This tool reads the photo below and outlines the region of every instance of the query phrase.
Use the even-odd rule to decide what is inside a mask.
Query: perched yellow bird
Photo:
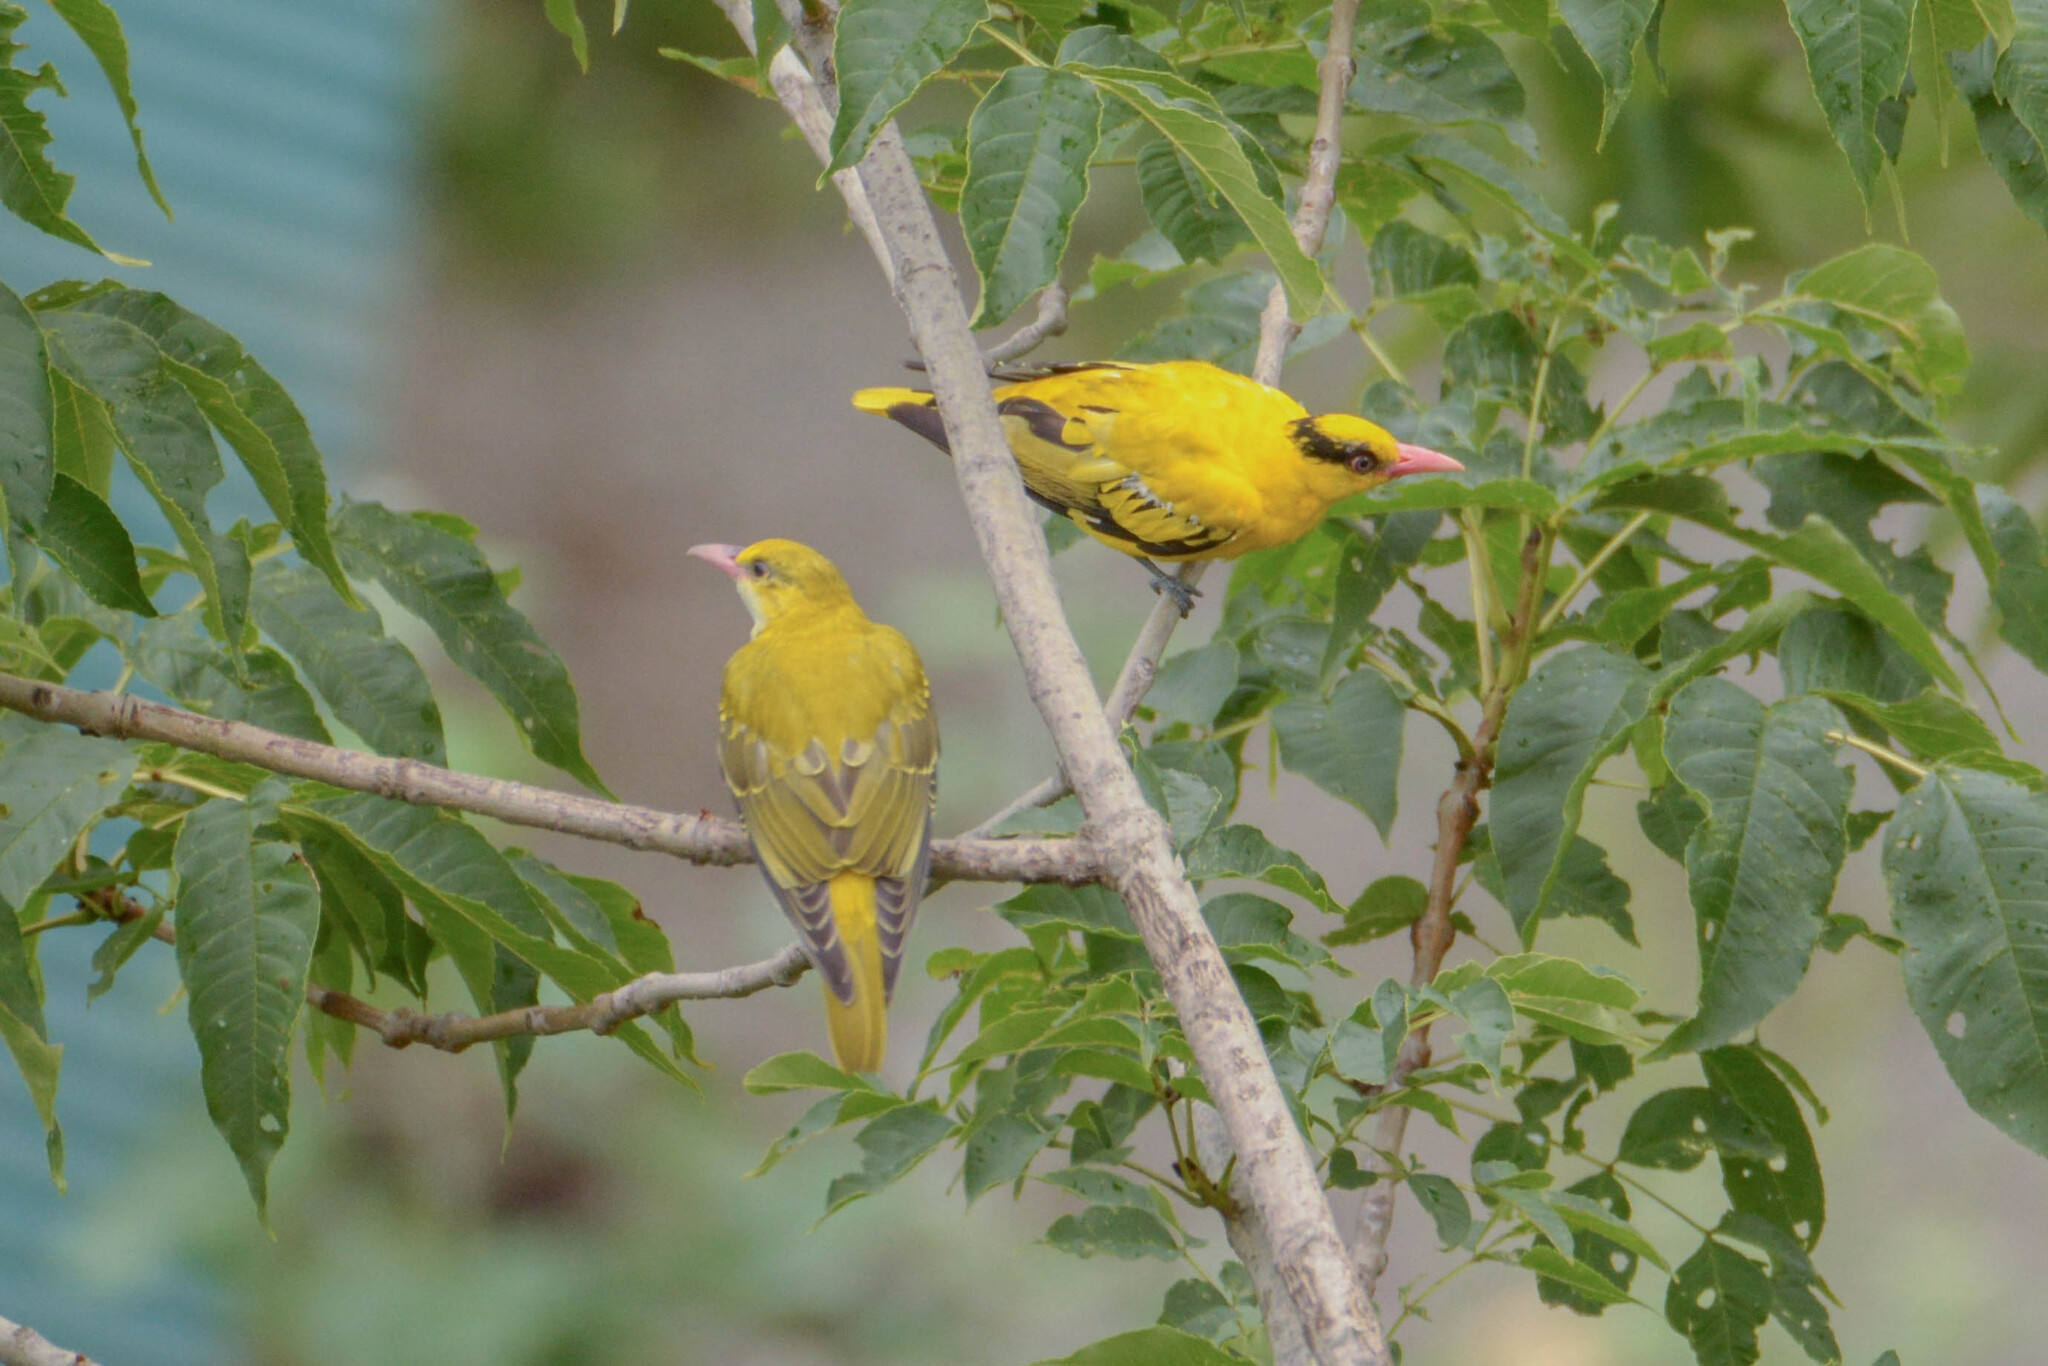
[[[1303,537],[1339,500],[1408,474],[1463,469],[1458,461],[1431,449],[1399,442],[1376,424],[1346,413],[1311,417],[1297,401],[1278,390],[1199,360],[1145,364],[1093,362],[998,370],[994,393],[1006,434],[1031,497],[1103,542],[1148,564],[1159,586],[1190,607],[1184,589],[1153,562],[1234,557]],[[931,393],[889,386],[857,391],[854,407],[893,419],[946,450],[947,440]]]
[[[823,982],[829,1034],[838,1064],[849,1071],[878,1071],[884,1059],[887,1006],[927,875],[939,740],[926,677],[914,648],[901,633],[866,617],[837,568],[819,552],[796,542],[772,538],[750,546],[698,545],[688,551],[731,575],[754,622],[752,638],[733,655],[725,668],[720,711],[720,761],[765,876]]]

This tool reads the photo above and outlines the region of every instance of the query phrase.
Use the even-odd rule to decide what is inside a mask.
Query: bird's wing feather
[[[831,719],[820,718],[802,748],[790,743],[787,720],[728,692],[721,728],[720,760],[770,886],[835,996],[850,1001],[854,984],[832,917],[828,883],[837,874],[852,872],[876,878],[876,908],[887,986],[892,987],[927,866],[937,758],[937,731],[921,669],[908,642],[891,628],[873,626],[826,697],[883,692],[885,717],[864,736],[830,735]]]

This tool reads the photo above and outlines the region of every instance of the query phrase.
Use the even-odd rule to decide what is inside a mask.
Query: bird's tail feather
[[[875,387],[855,391],[851,401],[858,410],[880,416],[891,416],[893,408],[903,404],[930,406],[933,397],[929,392],[903,387]]]
[[[842,1004],[827,985],[824,994],[828,1031],[838,1066],[850,1072],[878,1072],[883,1063],[887,1036],[886,1004],[881,948],[876,919],[875,886],[872,877],[844,872],[832,878],[829,893],[834,921],[853,979],[852,1001]]]

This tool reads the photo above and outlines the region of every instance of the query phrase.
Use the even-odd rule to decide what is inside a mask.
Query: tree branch
[[[1040,292],[1035,320],[988,350],[984,358],[986,365],[991,369],[1027,354],[1052,336],[1065,334],[1068,324],[1068,292],[1056,281]]]
[[[1093,689],[1084,659],[1060,610],[1044,542],[996,415],[981,354],[973,339],[961,295],[913,167],[893,122],[882,129],[859,166],[862,183],[895,263],[894,287],[930,376],[970,517],[1027,681],[1088,821],[1105,874],[1128,905],[1239,1155],[1238,1174],[1264,1222],[1314,1358],[1329,1365],[1386,1362],[1385,1341],[1335,1230],[1315,1169],[1270,1067],[1258,1030],[1200,913],[1198,896],[1181,871],[1162,818],[1147,805]]]
[[[346,993],[309,983],[304,994],[308,1005],[330,1016],[377,1033],[385,1044],[398,1050],[417,1043],[455,1054],[475,1044],[520,1035],[544,1036],[583,1031],[606,1035],[627,1021],[649,1015],[683,1000],[735,999],[794,984],[812,966],[800,945],[793,942],[765,960],[711,971],[647,974],[586,1002],[563,1006],[531,1006],[478,1017],[459,1012],[429,1015],[403,1008],[387,1011]],[[113,888],[79,896],[80,903],[91,907],[91,920],[121,923],[142,919],[149,911]],[[152,934],[158,941],[176,945],[174,926],[160,920]]]
[[[31,1328],[0,1317],[0,1366],[95,1366],[94,1362],[82,1353],[59,1348]]]
[[[1438,837],[1425,911],[1410,932],[1413,957],[1411,987],[1425,986],[1435,978],[1456,938],[1451,915],[1460,859],[1479,814],[1478,794],[1490,784],[1499,733],[1511,695],[1526,672],[1536,633],[1535,619],[1541,596],[1545,534],[1534,530],[1524,541],[1518,599],[1510,623],[1502,667],[1485,701],[1480,724],[1473,736],[1472,754],[1457,761],[1454,778],[1438,802]],[[1397,1167],[1410,1107],[1391,1104],[1379,1113],[1370,1147],[1367,1168],[1381,1176],[1365,1192],[1354,1237],[1354,1255],[1368,1295],[1374,1295],[1388,1262],[1387,1248],[1399,1182],[1389,1179]],[[1389,1073],[1386,1090],[1397,1090],[1432,1058],[1427,1024],[1408,1033]]]
[[[0,673],[0,705],[45,722],[69,724],[89,734],[158,741],[284,774],[423,806],[464,811],[518,825],[673,855],[698,864],[735,865],[754,861],[745,833],[737,824],[705,814],[681,815],[516,782],[460,773],[416,760],[376,756],[288,736],[243,723],[212,718],[124,694],[83,691]],[[1103,865],[1086,839],[996,840],[940,840],[933,841],[932,874],[950,880],[1084,883],[1099,880]]]

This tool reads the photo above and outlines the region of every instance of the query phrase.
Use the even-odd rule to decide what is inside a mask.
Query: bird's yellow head
[[[769,623],[794,613],[837,610],[855,606],[851,591],[837,567],[821,553],[805,545],[786,539],[767,539],[745,547],[707,543],[689,548],[688,553],[720,568],[732,578],[754,622],[755,634]]]
[[[1415,473],[1461,471],[1462,463],[1435,450],[1397,441],[1390,433],[1368,420],[1347,414],[1333,414],[1300,419],[1292,424],[1293,441],[1310,465],[1312,480],[1332,501],[1379,486],[1392,479]]]

